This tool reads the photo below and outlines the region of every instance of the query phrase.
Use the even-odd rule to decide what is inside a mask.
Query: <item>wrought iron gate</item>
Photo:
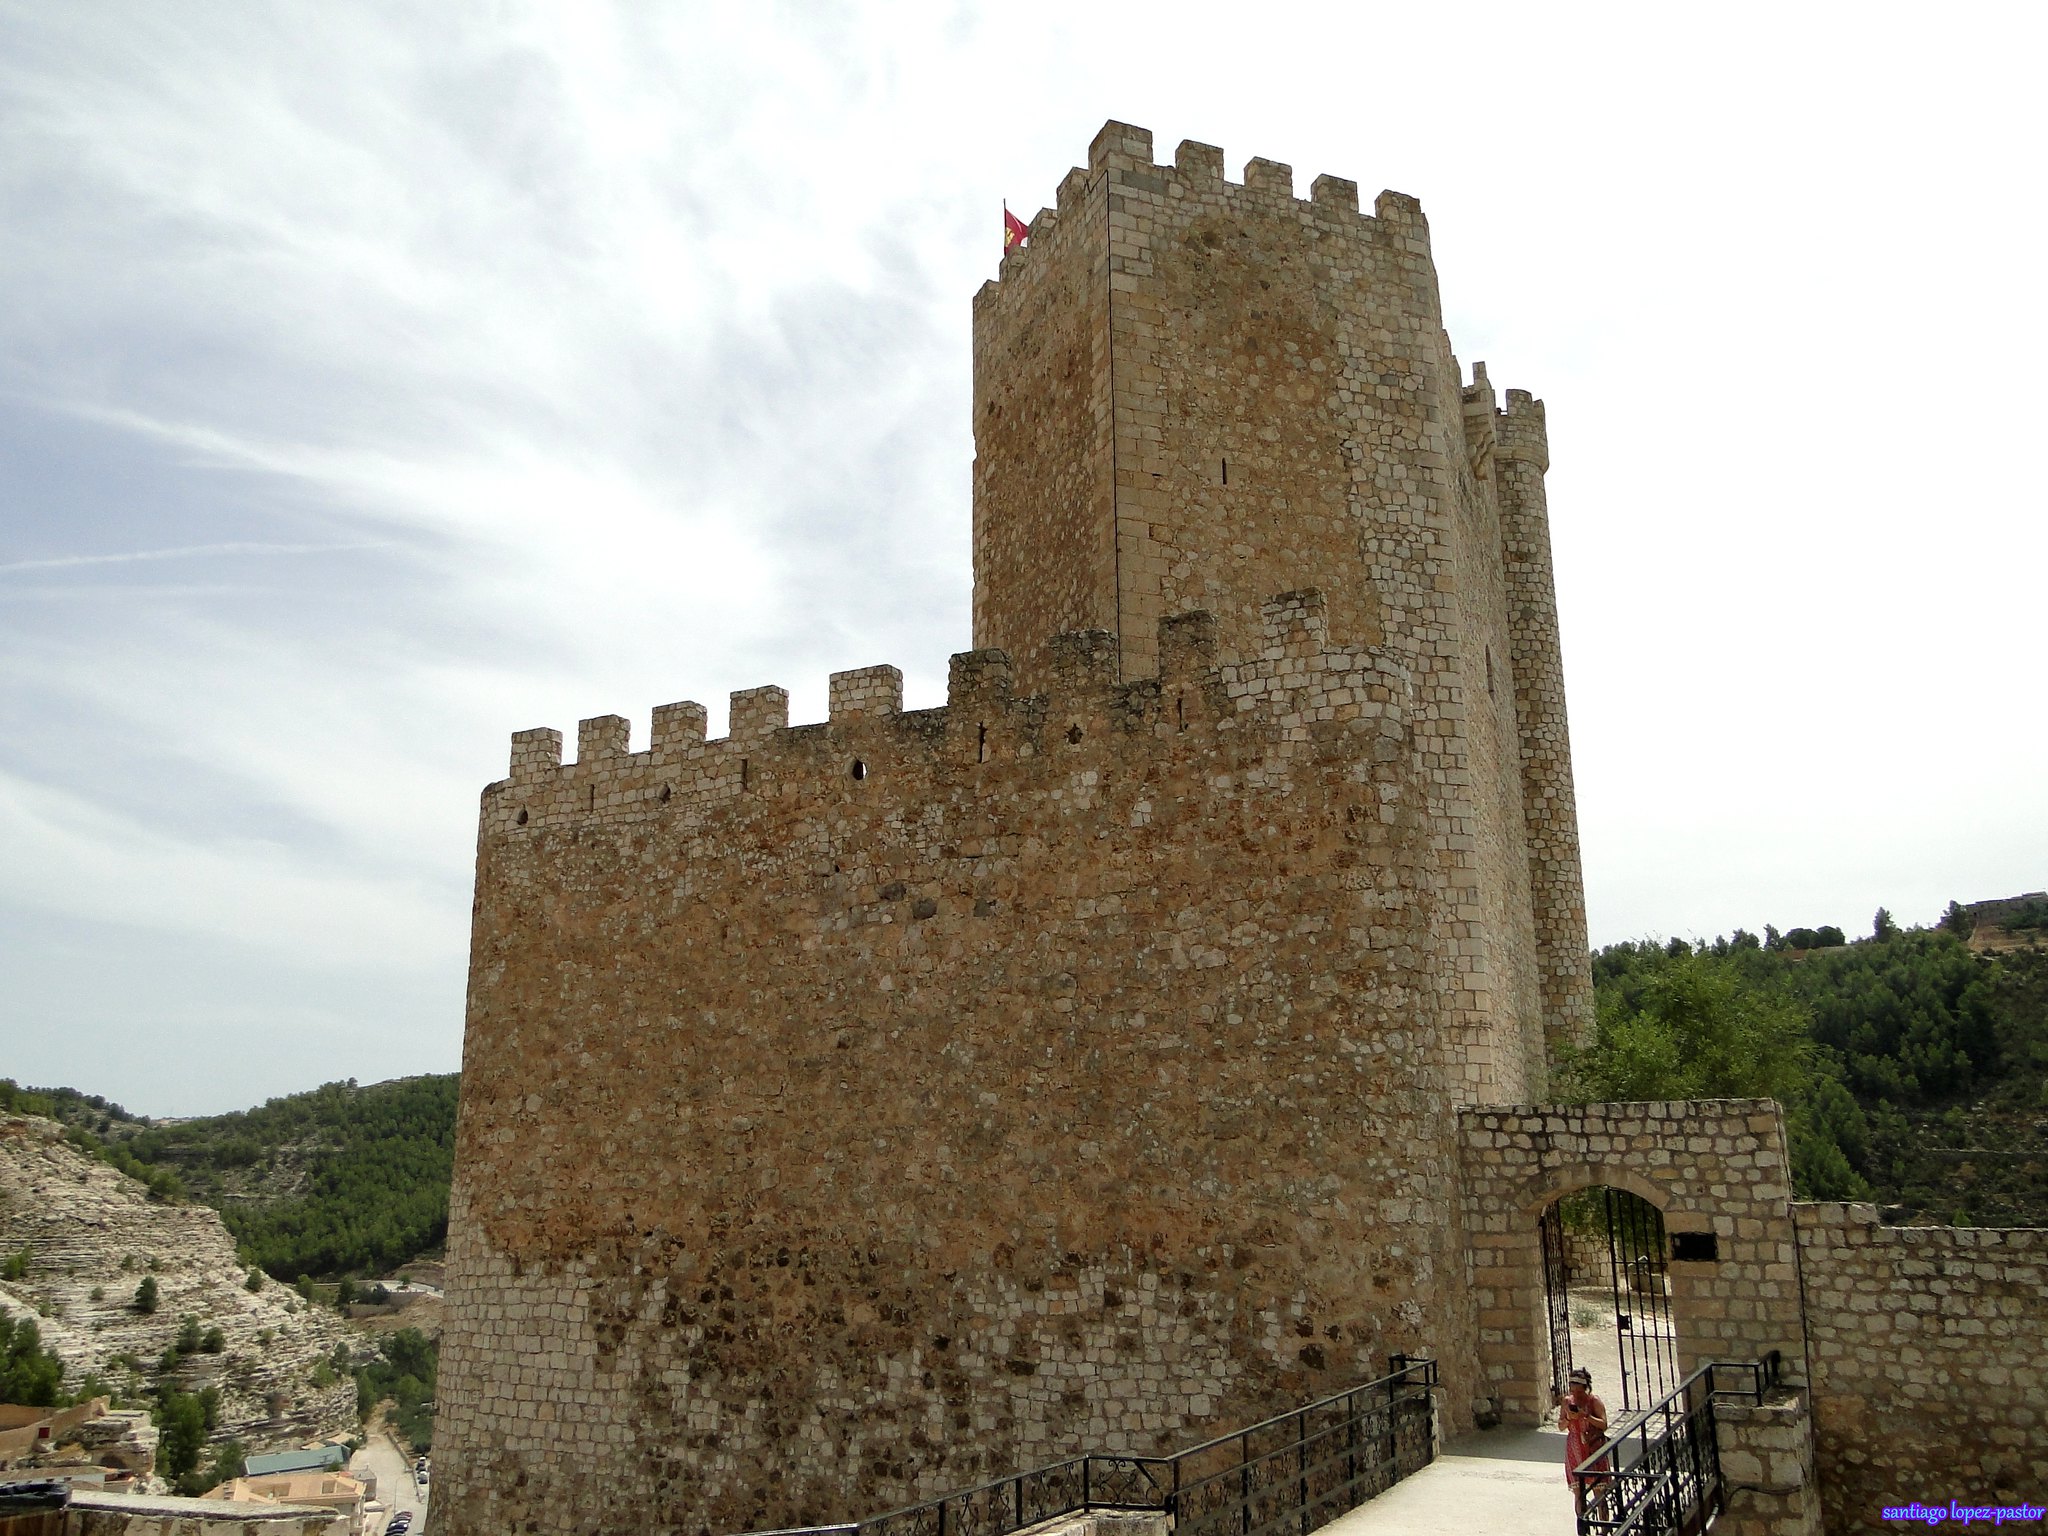
[[[1563,1202],[1557,1200],[1545,1208],[1540,1219],[1540,1230],[1550,1346],[1552,1401],[1564,1393],[1572,1361],[1570,1326],[1569,1270],[1563,1223]]]
[[[1628,1191],[1603,1187],[1603,1208],[1610,1259],[1610,1274],[1621,1368],[1622,1409],[1638,1410],[1664,1399],[1679,1383],[1676,1342],[1670,1311],[1666,1238],[1661,1212],[1650,1202]]]
[[[1599,1222],[1599,1231],[1580,1234],[1605,1245],[1620,1371],[1619,1410],[1632,1412],[1664,1398],[1680,1381],[1668,1286],[1668,1255],[1662,1213],[1648,1201],[1625,1190],[1603,1186],[1580,1197],[1563,1198],[1544,1209],[1539,1224],[1551,1357],[1551,1386],[1561,1394],[1573,1363],[1570,1316],[1572,1280],[1597,1282],[1594,1276],[1573,1275],[1565,1219],[1566,1203],[1574,1206],[1576,1223]]]

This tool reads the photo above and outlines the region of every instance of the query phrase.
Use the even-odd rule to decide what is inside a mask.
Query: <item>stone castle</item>
[[[1535,1210],[1585,1183],[1622,1183],[1722,1239],[1712,1262],[1671,1266],[1693,1358],[1777,1349],[1806,1360],[1782,1134],[1771,1106],[1634,1106],[1613,1126],[1542,1118],[1548,1055],[1589,1027],[1591,988],[1547,517],[1543,404],[1461,372],[1444,331],[1427,227],[1416,201],[1323,175],[1298,199],[1288,166],[1255,159],[1230,183],[1218,148],[1187,142],[1162,166],[1145,131],[1111,122],[975,301],[974,649],[953,657],[945,707],[905,712],[895,667],[834,674],[827,722],[791,727],[781,687],[734,693],[727,737],[708,740],[701,704],[660,705],[642,751],[616,715],[582,721],[573,764],[553,729],[515,735],[509,777],[483,792],[433,1519],[438,1532],[732,1531],[859,1516],[1090,1446],[1156,1452],[1374,1376],[1397,1351],[1439,1360],[1446,1427],[1543,1412]]]

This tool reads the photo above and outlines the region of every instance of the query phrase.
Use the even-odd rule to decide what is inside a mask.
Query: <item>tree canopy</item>
[[[62,1379],[65,1367],[61,1359],[43,1346],[37,1322],[28,1318],[18,1319],[0,1312],[0,1402],[39,1407],[58,1406],[62,1401]]]
[[[1805,1198],[1873,1198],[1945,1219],[2024,1225],[2048,1222],[2048,1142],[2040,1131],[2048,1101],[2048,949],[1975,954],[1950,918],[1934,929],[1900,929],[1882,909],[1867,940],[1817,945],[1801,941],[1840,930],[1766,928],[1763,941],[1744,931],[1697,946],[1682,940],[1613,944],[1595,954],[1596,1036],[1588,1049],[1561,1053],[1558,1092],[1580,1100],[1771,1096],[1786,1108],[1796,1191]]]

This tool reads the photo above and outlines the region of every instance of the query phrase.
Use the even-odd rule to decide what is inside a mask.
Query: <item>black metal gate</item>
[[[1569,1269],[1563,1222],[1563,1203],[1559,1200],[1546,1207],[1539,1221],[1550,1344],[1552,1402],[1565,1391],[1572,1362],[1570,1327]]]
[[[1661,1212],[1650,1202],[1625,1190],[1603,1187],[1603,1209],[1610,1260],[1610,1275],[1621,1369],[1622,1408],[1638,1410],[1665,1398],[1679,1383],[1676,1342],[1670,1311],[1666,1238]]]
[[[1618,1409],[1636,1411],[1665,1397],[1679,1382],[1677,1348],[1670,1307],[1666,1237],[1661,1212],[1650,1202],[1625,1190],[1603,1186],[1552,1203],[1543,1211],[1539,1224],[1551,1358],[1551,1386],[1561,1394],[1574,1363],[1570,1322],[1572,1282],[1598,1278],[1572,1272],[1572,1238],[1605,1246],[1620,1375]],[[1567,1205],[1571,1208],[1572,1229],[1567,1232]]]

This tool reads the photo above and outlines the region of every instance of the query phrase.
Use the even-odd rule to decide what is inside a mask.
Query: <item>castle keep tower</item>
[[[1481,367],[1466,389],[1444,332],[1426,223],[1414,198],[1385,192],[1362,218],[1356,183],[1321,175],[1300,202],[1288,166],[1253,158],[1241,186],[1225,183],[1221,149],[1184,141],[1170,166],[1155,165],[1149,132],[1110,122],[1075,171],[975,303],[975,645],[1004,649],[1034,685],[1053,635],[1086,628],[1116,633],[1123,677],[1152,675],[1159,619],[1193,609],[1216,614],[1223,655],[1256,649],[1261,603],[1283,590],[1320,589],[1336,643],[1374,646],[1413,670],[1431,725],[1438,839],[1453,899],[1464,1073],[1472,1103],[1540,1097],[1546,1046],[1576,1039],[1590,1022],[1584,912],[1542,476],[1548,463],[1542,404],[1515,390],[1501,413]]]
[[[1479,1321],[1466,1295],[1455,1104],[1536,1098],[1546,1043],[1581,1030],[1590,993],[1545,518],[1541,405],[1462,381],[1443,335],[1425,225],[1414,201],[1388,193],[1363,217],[1352,185],[1323,177],[1297,202],[1285,167],[1254,160],[1241,187],[1223,180],[1220,151],[1190,144],[1159,167],[1144,132],[1112,123],[976,304],[975,635],[940,709],[905,713],[894,667],[835,674],[827,722],[790,728],[782,688],[735,693],[728,737],[707,741],[701,705],[661,705],[639,752],[622,717],[584,720],[572,764],[552,729],[516,735],[509,777],[483,792],[433,1521],[447,1533],[739,1530],[860,1515],[1086,1447],[1158,1451],[1377,1373],[1393,1350],[1437,1355],[1454,1423],[1479,1391]]]

